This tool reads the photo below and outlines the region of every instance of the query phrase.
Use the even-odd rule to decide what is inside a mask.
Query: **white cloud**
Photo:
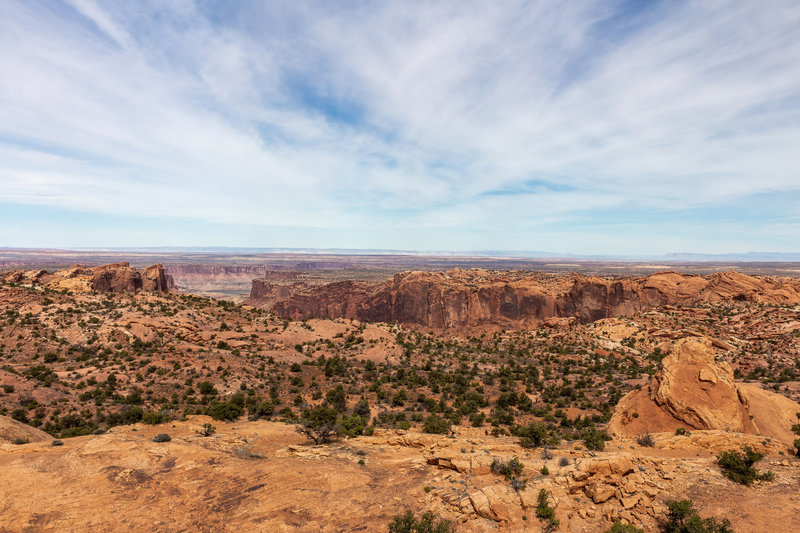
[[[277,226],[400,229],[404,243],[426,228],[439,239],[460,232],[484,234],[471,249],[528,243],[526,231],[546,223],[607,209],[671,209],[716,207],[775,192],[800,193],[800,34],[800,9],[794,2],[666,3],[628,27],[609,20],[617,7],[607,2],[381,2],[342,9],[311,3],[247,6],[226,4],[212,17],[193,4],[110,3],[70,0],[68,8],[5,2],[0,18],[0,201],[66,207],[102,213],[193,218],[216,222]],[[560,186],[529,191],[530,181],[547,181]],[[336,120],[336,113],[353,113],[352,122]],[[493,190],[529,192],[497,196]],[[420,236],[425,248],[438,245]]]

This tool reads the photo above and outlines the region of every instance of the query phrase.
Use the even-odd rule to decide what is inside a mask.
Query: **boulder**
[[[662,368],[651,380],[647,386],[629,393],[619,402],[607,429],[610,433],[622,436],[633,436],[649,432],[672,432],[679,427],[698,430],[723,430],[770,437],[787,442],[792,442],[791,428],[796,412],[800,412],[800,405],[778,394],[766,391],[756,385],[735,383],[732,370],[726,362],[716,361],[712,341],[703,337],[688,337],[676,342],[671,353],[662,361]]]

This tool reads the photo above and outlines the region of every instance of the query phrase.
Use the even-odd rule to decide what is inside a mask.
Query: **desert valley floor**
[[[428,511],[458,531],[605,531],[628,524],[646,531],[661,531],[669,517],[668,501],[691,500],[698,514],[741,532],[800,530],[800,463],[795,442],[800,424],[800,280],[789,275],[745,273],[721,270],[566,273],[451,264],[404,272],[385,266],[326,270],[283,268],[224,270],[145,268],[119,262],[103,266],[36,267],[29,258],[0,274],[0,531],[81,530],[114,531],[385,531],[409,510],[418,518]],[[750,448],[758,473],[738,484],[719,457]],[[235,301],[202,296],[237,290],[249,275],[251,289]],[[172,277],[191,274],[196,287],[204,271],[209,276],[198,296]]]

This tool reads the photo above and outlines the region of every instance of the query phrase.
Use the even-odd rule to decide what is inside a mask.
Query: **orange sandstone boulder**
[[[629,393],[620,401],[609,424],[609,432],[622,436],[632,436],[644,433],[673,431],[679,427],[698,430],[724,430],[770,437],[791,443],[792,437],[790,429],[800,405],[778,394],[766,391],[754,384],[735,384],[732,371],[727,362],[716,362],[711,340],[703,337],[690,337],[678,341],[671,352],[662,362],[662,367],[646,387]]]

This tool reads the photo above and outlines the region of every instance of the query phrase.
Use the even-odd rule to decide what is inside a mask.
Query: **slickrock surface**
[[[579,275],[563,276],[526,272],[499,272],[476,269],[456,269],[445,272],[403,272],[383,284],[350,281],[318,285],[255,279],[248,303],[269,309],[279,315],[299,319],[313,317],[349,318],[362,320],[416,324],[436,328],[493,324],[505,326],[533,326],[553,317],[569,317],[585,323],[604,318],[635,314],[640,311],[666,305],[733,301],[783,305],[800,303],[800,281],[790,278],[750,276],[732,271],[705,276],[666,272],[658,273],[645,277],[607,278]]]
[[[43,431],[37,429],[12,419],[4,416],[0,416],[0,443],[12,443],[17,440],[29,442],[52,441],[52,437]]]
[[[800,405],[783,396],[764,390],[753,384],[735,383],[732,370],[728,362],[716,362],[711,340],[705,338],[689,337],[678,341],[668,356],[663,359],[661,369],[650,381],[647,386],[630,392],[620,401],[609,424],[609,432],[628,436],[652,432],[674,431],[679,427],[690,429],[717,429],[766,436],[790,443],[795,439],[790,429],[800,411]]]
[[[5,531],[41,530],[166,531],[384,531],[391,518],[407,509],[432,511],[455,522],[459,531],[538,531],[541,525],[534,515],[539,489],[548,490],[563,532],[601,532],[617,519],[634,522],[649,531],[656,531],[656,518],[664,515],[664,499],[691,497],[704,515],[727,516],[738,533],[762,531],[767,522],[773,531],[796,531],[800,524],[800,461],[772,455],[762,462],[776,473],[775,482],[739,487],[723,477],[713,463],[713,454],[701,449],[713,441],[721,448],[750,444],[771,454],[776,451],[753,436],[701,431],[680,439],[682,447],[661,447],[675,437],[657,435],[658,448],[631,448],[626,441],[614,441],[594,456],[565,446],[552,451],[552,459],[542,459],[540,450],[523,450],[510,438],[487,437],[480,430],[460,429],[454,438],[407,432],[385,431],[324,446],[309,446],[290,426],[269,422],[219,423],[215,435],[202,438],[196,431],[209,418],[192,416],[188,421],[153,426],[136,425],[116,428],[103,435],[65,439],[65,446],[0,444],[0,469],[5,483],[0,484],[0,507]],[[516,493],[504,478],[489,471],[493,458],[507,460],[516,455],[523,462],[527,488]],[[158,433],[169,433],[172,441],[154,444],[151,438]],[[551,475],[537,473],[546,464]]]

